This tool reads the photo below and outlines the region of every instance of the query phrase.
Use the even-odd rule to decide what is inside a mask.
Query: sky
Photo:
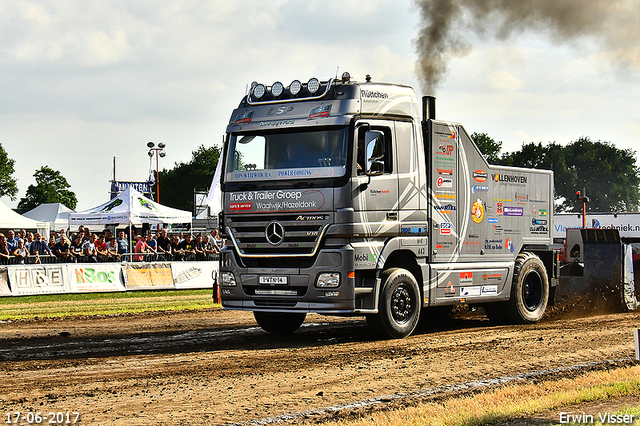
[[[428,94],[437,96],[437,118],[462,123],[469,134],[480,131],[503,143],[503,152],[518,150],[523,143],[536,142],[566,144],[583,136],[610,142],[622,149],[640,150],[640,34],[636,23],[640,15],[640,0],[602,0],[589,16],[592,1],[539,0],[533,5],[581,5],[575,13],[581,25],[568,32],[566,22],[536,11],[502,11],[505,0],[487,1],[495,9],[477,12],[472,7],[473,0],[353,0],[342,1],[276,0],[73,1],[67,0],[35,1],[0,0],[0,143],[14,161],[19,193],[15,202],[4,196],[1,200],[13,208],[25,194],[36,170],[45,165],[62,173],[78,197],[77,211],[97,206],[108,199],[114,160],[117,181],[145,181],[150,171],[147,142],[165,142],[166,157],[160,159],[160,170],[189,160],[199,146],[221,145],[227,122],[252,81],[289,84],[293,80],[328,79],[347,70],[354,77],[370,74],[374,80],[412,85],[420,96]],[[436,23],[425,17],[425,3],[442,11],[440,3],[453,3],[460,12],[444,16],[455,47],[420,43],[421,30]],[[431,55],[444,65],[436,80],[428,81],[418,63],[432,47]],[[554,10],[558,17],[568,11]]]

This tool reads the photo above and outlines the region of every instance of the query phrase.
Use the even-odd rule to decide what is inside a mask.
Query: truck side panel
[[[513,261],[521,251],[551,244],[552,189],[552,172],[489,165],[460,124],[432,121],[427,143],[427,150],[431,158],[430,182],[431,206],[429,210],[432,235],[429,246],[432,256],[430,291],[431,303],[440,304],[458,303],[462,298],[467,302],[477,302],[505,300],[509,297],[513,270]]]

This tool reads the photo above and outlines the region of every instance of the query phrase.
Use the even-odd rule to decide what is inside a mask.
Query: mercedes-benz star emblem
[[[284,238],[285,231],[283,226],[277,221],[273,221],[268,224],[265,230],[266,239],[270,244],[275,246],[281,244]]]

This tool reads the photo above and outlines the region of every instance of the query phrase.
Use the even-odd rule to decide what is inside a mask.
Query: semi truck
[[[483,307],[490,318],[519,323],[534,323],[542,319],[557,281],[552,235],[553,211],[553,171],[489,165],[461,123],[437,120],[434,97],[426,96],[419,100],[410,86],[372,81],[370,76],[358,79],[346,74],[323,81],[313,78],[305,83],[295,79],[290,85],[253,83],[232,114],[225,135],[221,186],[223,205],[219,219],[220,229],[228,243],[220,254],[220,295],[223,308],[252,311],[259,326],[271,333],[291,333],[300,327],[308,313],[344,316],[365,316],[368,324],[383,338],[401,338],[411,334],[422,316],[460,304]]]

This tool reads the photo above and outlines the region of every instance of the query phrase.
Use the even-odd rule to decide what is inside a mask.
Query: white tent
[[[49,230],[49,224],[44,222],[40,222],[21,215],[17,213],[7,206],[2,202],[0,202],[0,229],[11,229],[15,230],[20,229],[25,229],[29,230],[36,229],[43,235],[48,238]]]
[[[147,198],[141,193],[130,186],[112,200],[91,209],[74,213],[69,213],[68,222],[70,230],[81,225],[107,225],[112,224],[133,225],[171,223],[191,223],[192,217],[190,212],[176,209],[161,205]]]
[[[44,203],[25,213],[24,216],[40,222],[45,222],[49,223],[50,229],[59,230],[68,227],[68,214],[74,211],[60,203]]]

